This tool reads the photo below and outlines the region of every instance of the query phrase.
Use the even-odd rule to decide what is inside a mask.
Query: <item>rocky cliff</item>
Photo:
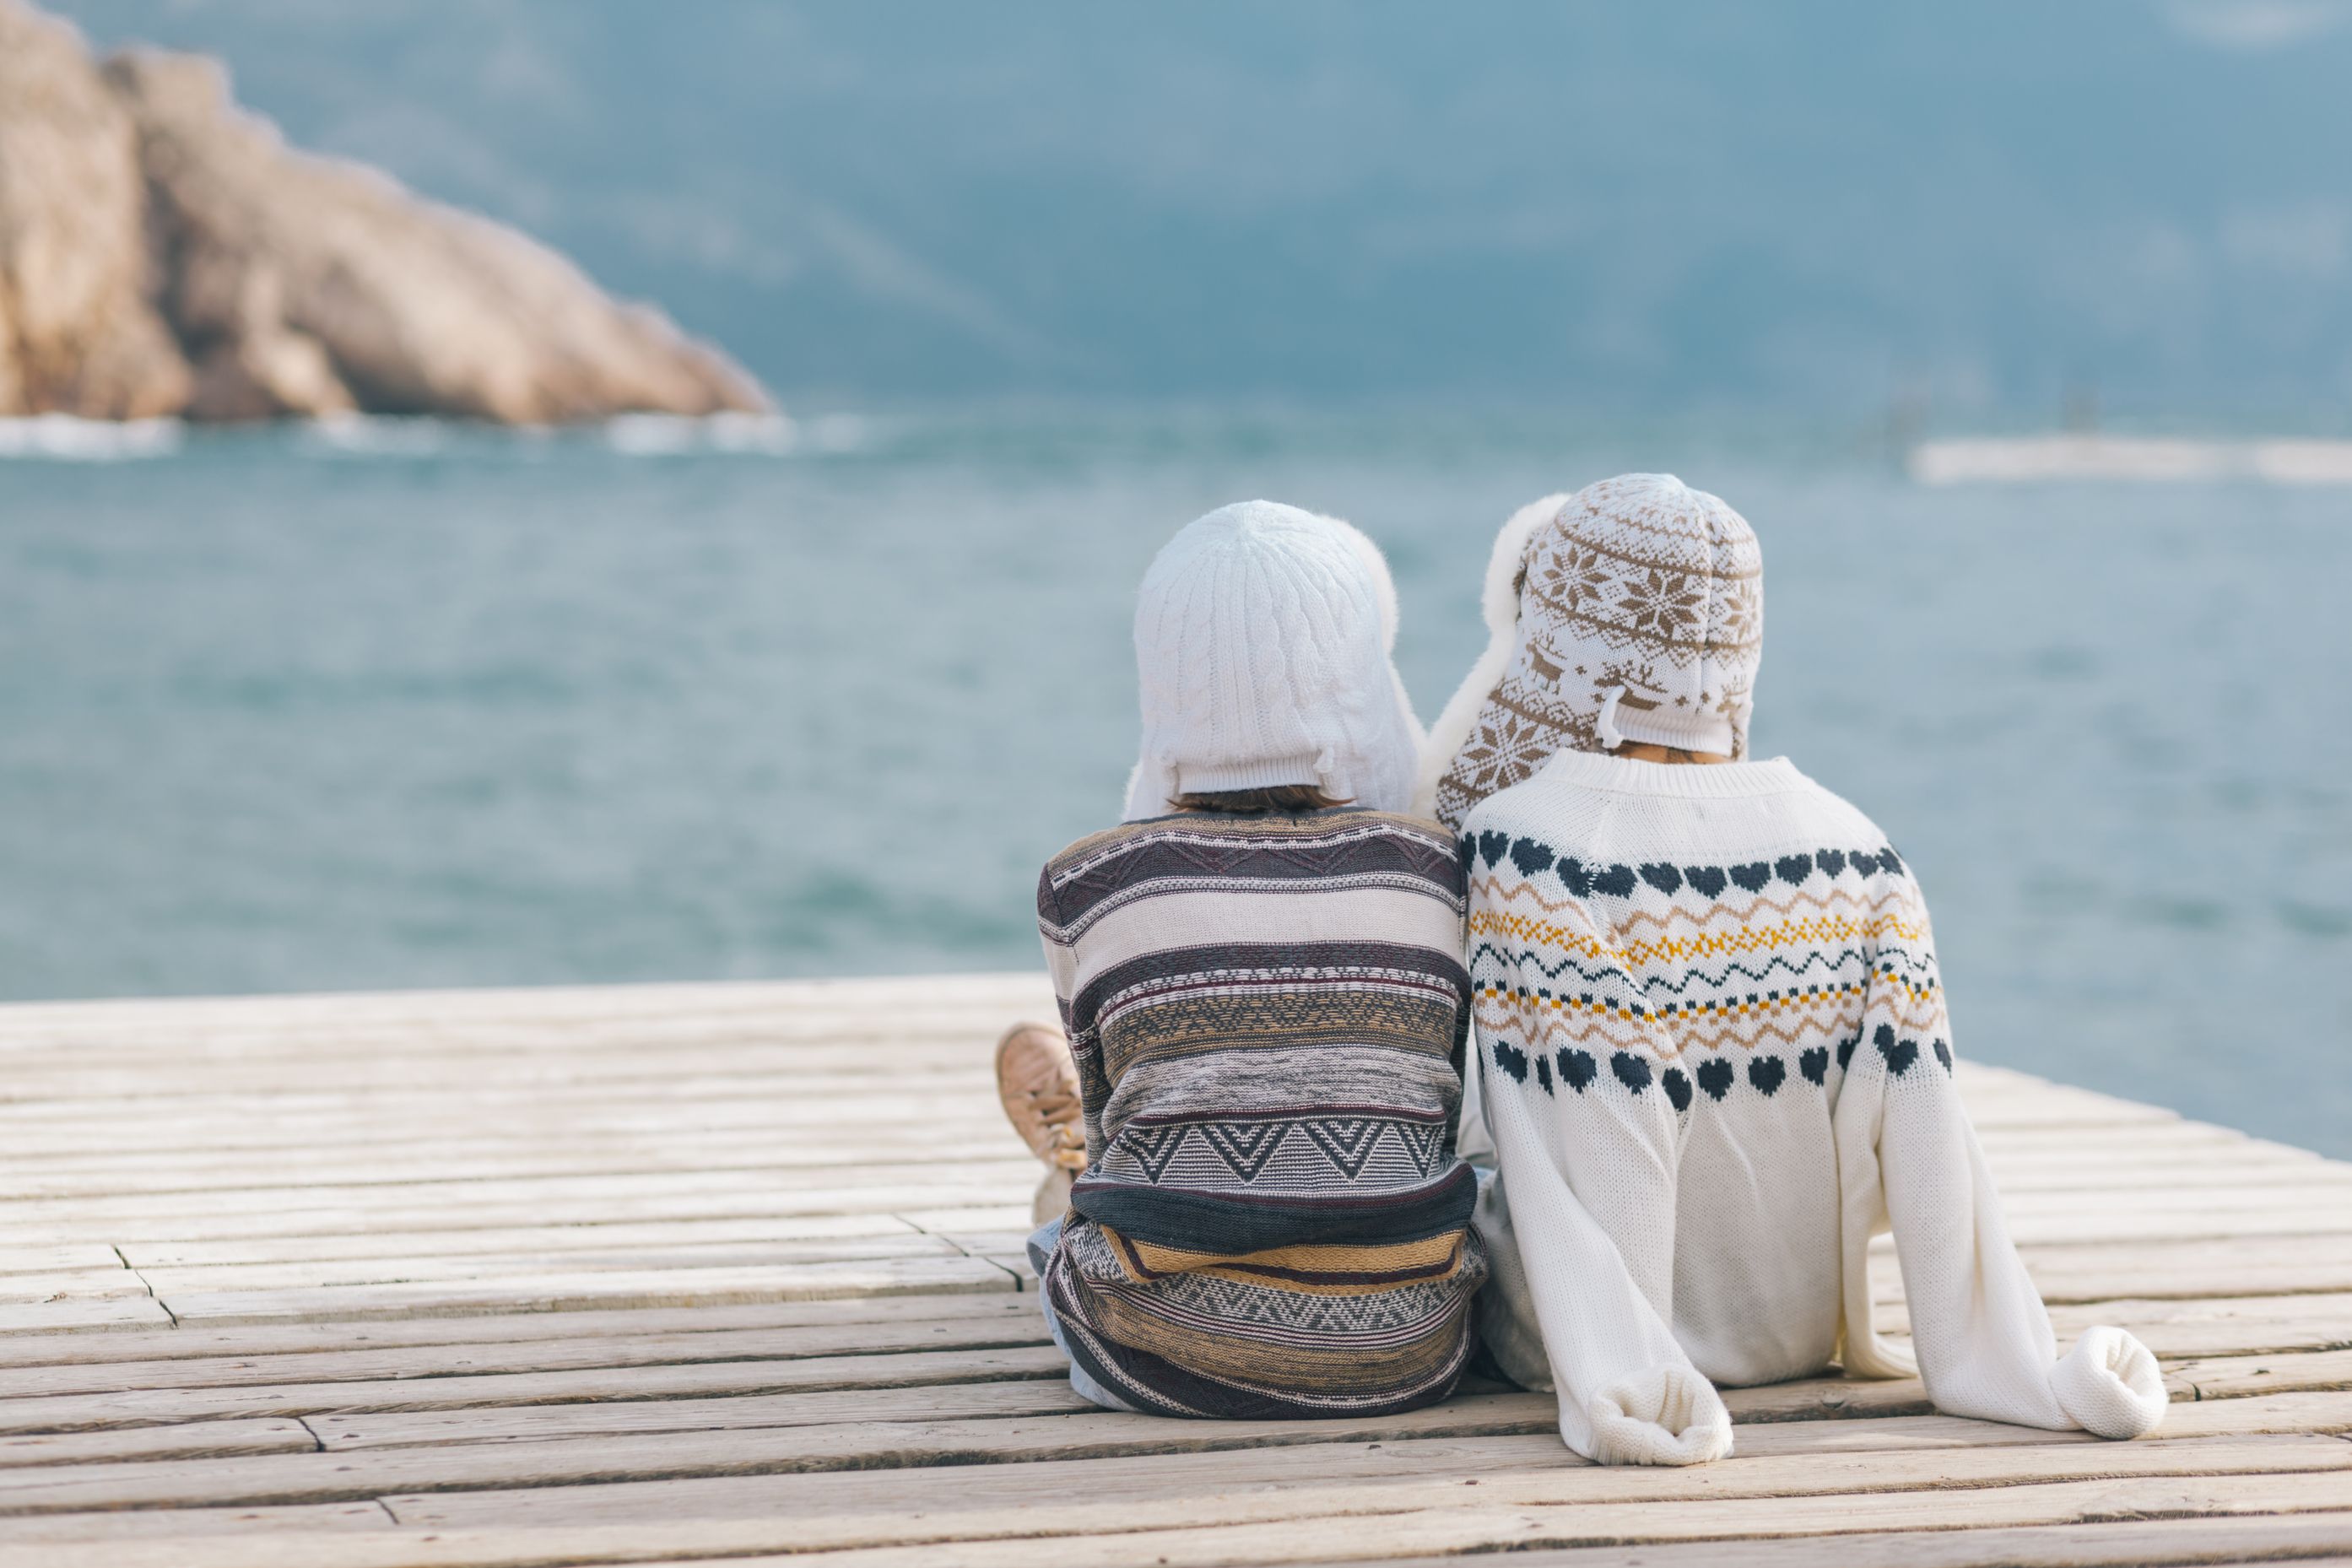
[[[106,419],[166,415],[228,421],[358,411],[436,414],[516,424],[558,423],[635,411],[700,414],[765,407],[758,384],[719,353],[688,340],[656,310],[612,300],[566,260],[516,231],[417,197],[379,172],[291,151],[268,122],[236,107],[218,64],[202,58],[132,51],[97,66],[74,29],[16,0],[0,0],[0,415],[58,411]]]

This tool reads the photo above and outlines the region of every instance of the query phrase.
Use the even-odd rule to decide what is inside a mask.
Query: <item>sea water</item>
[[[801,975],[1035,966],[1035,869],[1062,843],[1115,819],[1136,739],[1129,623],[1134,583],[1170,531],[1216,503],[1261,494],[1353,519],[1388,548],[1403,605],[1399,661],[1423,716],[1433,716],[1483,644],[1476,593],[1495,527],[1519,503],[1620,469],[1665,468],[1725,496],[1758,526],[1768,563],[1768,633],[1754,738],[1876,816],[1928,889],[1961,1052],[2352,1155],[2352,712],[2346,584],[2352,580],[2352,489],[2242,480],[1923,486],[1873,444],[1795,429],[1599,426],[1569,416],[1278,415],[1063,410],[937,414],[511,436],[403,421],[235,434],[16,429],[0,463],[0,994],[15,998]]]

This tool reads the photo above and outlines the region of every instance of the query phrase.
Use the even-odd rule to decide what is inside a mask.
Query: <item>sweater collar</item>
[[[1789,793],[1805,787],[1809,781],[1785,756],[1767,760],[1706,764],[1673,764],[1619,758],[1602,754],[1565,749],[1555,753],[1536,776],[1547,782],[1632,795],[1689,798],[1726,798]]]

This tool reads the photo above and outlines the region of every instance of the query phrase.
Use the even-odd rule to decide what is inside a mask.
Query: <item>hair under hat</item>
[[[1486,796],[1527,778],[1559,749],[1605,752],[1628,741],[1743,757],[1762,643],[1761,552],[1750,525],[1726,503],[1668,475],[1630,474],[1535,502],[1505,522],[1491,558],[1483,601],[1491,643],[1438,720],[1425,750],[1413,808],[1455,827]]]
[[[1141,752],[1128,788],[1126,821],[1163,815],[1177,794],[1312,784],[1329,795],[1377,809],[1404,810],[1412,795],[1422,731],[1391,658],[1397,625],[1395,593],[1384,559],[1368,538],[1347,523],[1275,502],[1253,500],[1219,508],[1181,529],[1154,558],[1139,590],[1134,629],[1142,712]]]

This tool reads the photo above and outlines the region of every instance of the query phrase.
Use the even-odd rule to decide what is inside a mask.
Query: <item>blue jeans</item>
[[[1064,1220],[1058,1216],[1033,1232],[1025,1247],[1034,1269],[1041,1279],[1039,1301],[1049,1335],[1066,1358],[1070,1356],[1068,1339],[1041,1283],[1047,1265],[1057,1245]],[[1097,1406],[1109,1410],[1138,1414],[1137,1408],[1103,1386],[1081,1368],[1072,1357],[1069,1380],[1073,1391]]]

